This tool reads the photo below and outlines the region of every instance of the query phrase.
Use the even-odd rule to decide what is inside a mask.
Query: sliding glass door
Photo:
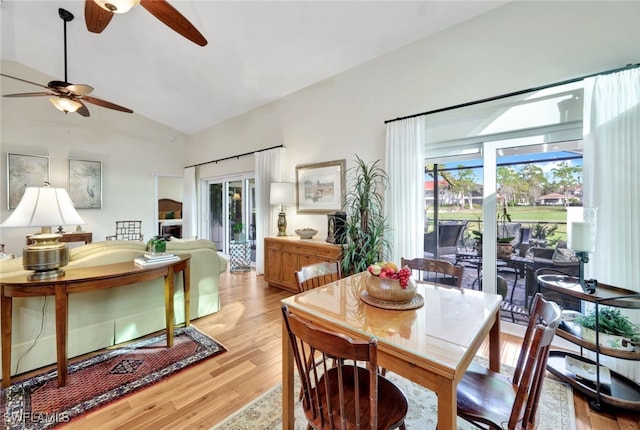
[[[229,254],[231,241],[248,242],[251,250],[251,261],[255,262],[256,217],[255,202],[255,179],[247,174],[238,176],[207,180],[208,199],[208,238],[215,243],[219,251]]]

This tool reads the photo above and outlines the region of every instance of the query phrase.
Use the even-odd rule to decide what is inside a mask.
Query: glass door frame
[[[210,224],[211,220],[210,205],[210,187],[215,184],[222,184],[222,217],[223,223],[222,230],[224,234],[222,247],[218,251],[229,255],[229,245],[234,236],[230,233],[229,204],[231,198],[229,195],[230,183],[235,182],[242,182],[242,207],[244,208],[242,216],[242,221],[245,226],[244,233],[248,241],[250,236],[249,232],[255,200],[252,196],[255,189],[255,182],[251,186],[250,181],[255,180],[255,176],[253,172],[205,179],[202,182],[201,204],[202,210],[202,238],[211,239],[211,233]]]

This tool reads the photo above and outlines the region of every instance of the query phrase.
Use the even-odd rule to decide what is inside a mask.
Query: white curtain
[[[185,238],[199,236],[198,226],[197,197],[196,167],[187,167],[184,171],[183,191],[184,195],[182,213],[182,237]]]
[[[585,80],[584,129],[584,207],[598,207],[596,249],[587,265],[588,276],[604,283],[640,292],[640,224],[637,219],[640,209],[640,125],[640,68],[628,70]],[[637,362],[624,360],[607,360],[606,365],[635,380],[640,382],[640,367]],[[628,314],[636,323],[640,322],[637,310]]]
[[[255,165],[256,209],[256,274],[264,274],[264,236],[274,236],[277,232],[277,207],[270,206],[270,186],[271,182],[279,182],[285,180],[284,176],[285,160],[285,148],[277,148],[273,149],[254,153]]]
[[[385,212],[388,218],[390,230],[388,237],[390,245],[390,255],[386,258],[399,264],[401,258],[422,258],[424,254],[424,211],[425,207],[424,196],[424,177],[426,120],[424,115],[412,118],[395,121],[387,124],[385,151],[386,162],[385,169],[389,177],[389,184],[385,196]]]

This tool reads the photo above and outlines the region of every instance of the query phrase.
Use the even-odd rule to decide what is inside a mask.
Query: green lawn
[[[558,223],[558,228],[553,237],[556,239],[566,240],[566,209],[562,206],[511,206],[509,210],[512,222],[519,222],[527,226],[532,226],[538,222],[549,223]],[[482,209],[479,205],[476,209],[461,209],[454,207],[440,206],[440,220],[469,220],[469,225],[471,229],[477,229],[478,227],[476,223],[477,219],[482,216]],[[429,220],[433,222],[433,211],[431,207],[431,211],[428,214]],[[433,230],[431,225],[428,230]]]

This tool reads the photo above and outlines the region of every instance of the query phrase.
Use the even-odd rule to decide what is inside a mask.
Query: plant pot
[[[508,259],[510,258],[512,253],[513,253],[513,246],[509,243],[497,243],[497,248],[496,250],[497,258],[502,259]]]
[[[631,344],[627,344],[627,346],[623,346],[623,340],[628,338],[620,336],[608,334],[600,332],[599,335],[599,343],[600,347],[624,351],[633,351],[639,349]],[[581,335],[582,339],[586,341],[595,345],[596,339],[596,332],[593,330],[585,327],[581,327]]]

